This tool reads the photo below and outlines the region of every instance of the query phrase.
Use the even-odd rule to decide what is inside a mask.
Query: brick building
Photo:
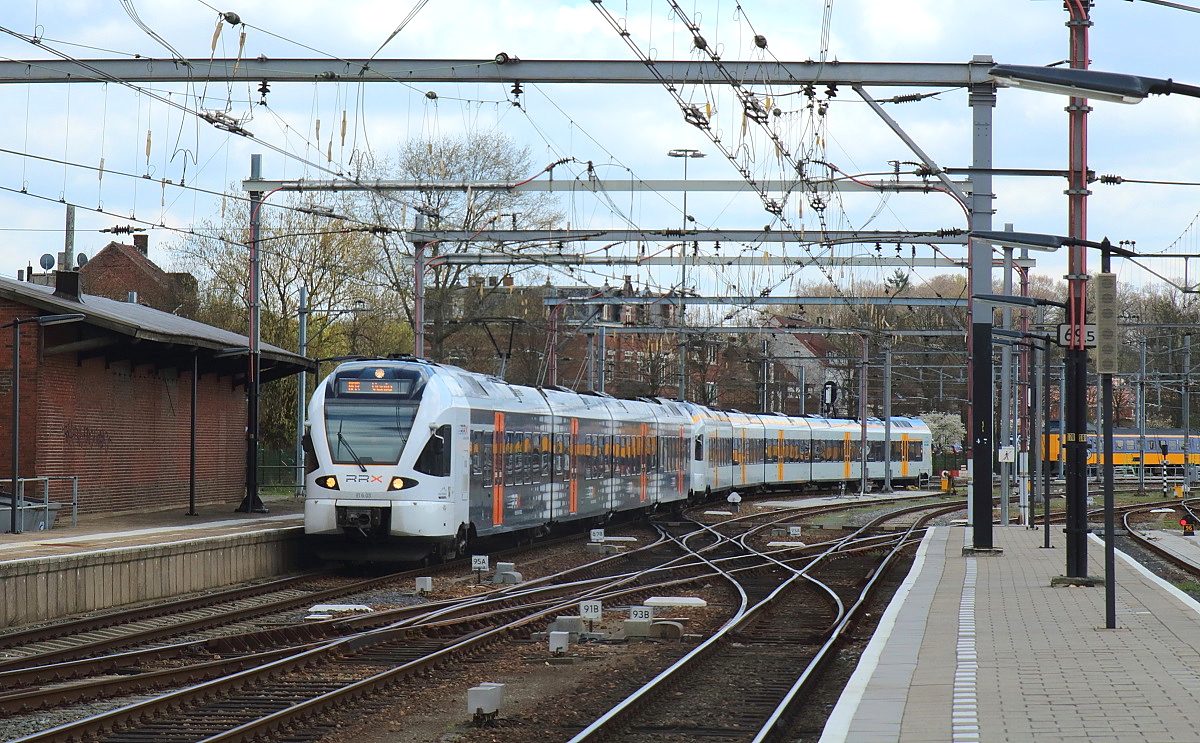
[[[83,284],[90,294],[120,301],[129,301],[131,291],[135,296],[134,301],[160,310],[185,317],[194,317],[197,304],[197,282],[190,273],[164,271],[148,257],[148,236],[135,233],[132,245],[112,241],[78,269]]]
[[[196,396],[196,502],[238,504],[245,494],[247,354],[245,337],[141,305],[78,293],[79,273],[59,272],[57,288],[0,278],[0,325],[41,315],[83,313],[83,321],[43,327],[34,322],[20,324],[20,412],[19,473],[21,477],[78,476],[80,512],[119,512],[186,506],[189,498],[191,410],[193,388]],[[266,382],[314,367],[306,358],[262,343],[261,381]],[[12,328],[0,331],[0,411],[12,410]],[[12,436],[11,416],[0,412],[0,438],[8,452]],[[69,491],[56,484],[51,499],[69,503]],[[0,457],[0,478],[11,478],[9,457]],[[26,485],[30,495],[40,494],[40,488]]]
[[[189,272],[166,272],[148,258],[149,243],[147,235],[134,234],[132,245],[112,241],[78,268],[65,267],[66,253],[59,253],[58,270],[77,271],[89,294],[119,301],[131,301],[184,317],[194,317],[198,302],[198,282]],[[18,271],[18,279],[45,286],[54,286],[57,270],[36,273],[31,263],[27,271]]]

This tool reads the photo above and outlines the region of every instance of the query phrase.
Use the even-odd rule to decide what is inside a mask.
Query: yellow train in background
[[[1113,431],[1113,458],[1114,470],[1117,477],[1136,477],[1138,467],[1145,467],[1145,476],[1163,476],[1165,471],[1166,477],[1182,477],[1184,467],[1184,437],[1182,429],[1146,429],[1144,439],[1138,429],[1120,428]],[[1095,474],[1095,469],[1102,464],[1102,440],[1093,430],[1089,430],[1087,437],[1089,474]],[[1049,460],[1063,462],[1062,437],[1058,431],[1047,435]],[[1188,459],[1193,468],[1200,464],[1200,432],[1193,432],[1186,438],[1190,455]]]

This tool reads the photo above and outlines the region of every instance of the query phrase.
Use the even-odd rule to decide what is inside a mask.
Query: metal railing
[[[38,525],[38,530],[50,529],[53,524],[52,510],[57,514],[60,504],[50,500],[51,483],[56,481],[63,482],[70,482],[71,492],[71,526],[77,525],[78,515],[78,476],[42,476],[38,477],[19,478],[11,506],[17,509],[18,523],[24,512],[32,510],[43,510],[43,521]],[[34,505],[27,505],[25,495],[27,483],[42,483],[42,495],[40,504],[30,499],[28,500]],[[2,478],[0,483],[12,484],[12,478]]]
[[[260,487],[296,487],[298,480],[298,469],[295,459],[295,453],[288,450],[273,450],[263,449],[259,451],[258,468],[258,483]]]

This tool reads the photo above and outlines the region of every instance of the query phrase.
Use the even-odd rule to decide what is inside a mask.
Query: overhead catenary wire
[[[254,138],[253,134],[241,127],[239,122],[228,117],[192,108],[142,86],[137,85],[110,74],[82,60],[73,57],[46,45],[40,44],[27,35],[0,25],[0,32],[4,33],[47,50],[63,59],[79,65],[95,75],[95,80],[113,82],[146,95],[170,107],[205,121],[214,127],[240,136]],[[262,146],[289,158],[298,160],[319,171],[337,177],[345,177],[344,173],[321,166],[264,140],[256,139]]]
[[[701,246],[705,249],[703,250],[707,250],[707,244],[706,246]],[[174,186],[176,184],[169,184]],[[274,205],[272,205],[272,208],[274,208]],[[328,131],[327,129],[326,131]],[[319,142],[318,144],[320,144]]]
[[[662,76],[640,48],[632,42],[630,33],[600,2],[592,3],[620,35],[630,49],[647,63],[649,68],[675,100],[684,114],[685,120],[700,129],[734,166],[750,186],[758,193],[768,211],[772,213],[772,219],[795,231],[783,211],[782,204],[769,196],[746,166],[740,164],[737,157],[711,128],[707,113],[683,99],[676,86]],[[776,149],[776,156],[789,163],[800,181],[807,185],[811,184],[799,162],[795,161],[780,137],[765,124],[766,113],[762,103],[749,93],[743,84],[730,74],[710,45],[701,35],[698,25],[693,23],[677,2],[669,0],[673,14],[681,20],[692,35],[695,48],[703,55],[707,55],[716,68],[724,75],[741,102],[747,118],[765,129]],[[858,310],[842,292],[838,283],[806,245],[802,245],[829,283],[853,311]],[[814,209],[823,232],[825,228],[823,201],[814,191]],[[763,115],[752,116],[752,111]]]

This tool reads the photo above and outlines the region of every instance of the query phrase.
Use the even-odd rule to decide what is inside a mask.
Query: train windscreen
[[[418,404],[413,402],[377,399],[370,401],[325,399],[325,422],[328,445],[333,463],[341,464],[396,464],[411,431]]]

